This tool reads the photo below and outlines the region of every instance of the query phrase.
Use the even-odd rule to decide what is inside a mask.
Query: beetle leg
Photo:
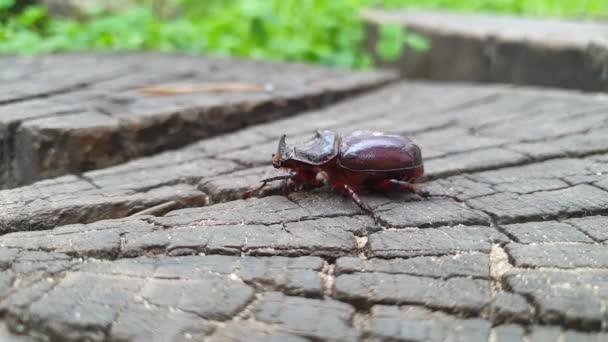
[[[290,182],[287,180],[280,185],[279,189],[279,193],[284,196],[287,196],[293,192],[297,191],[303,184],[294,181]]]
[[[428,191],[424,190],[420,190],[417,194],[425,198],[434,197],[440,197],[452,199],[458,202],[463,202],[463,200],[457,197],[457,196],[445,194],[437,194],[429,193]]]
[[[396,191],[399,190],[411,193],[415,193],[422,197],[428,197],[428,193],[424,190],[421,189],[416,185],[412,183],[393,179],[386,179],[375,184],[373,187],[377,190],[384,192]]]
[[[344,183],[343,188],[343,194],[349,198],[358,206],[364,211],[373,216],[374,214],[372,210],[366,203],[362,201],[358,194],[348,185]]]
[[[264,179],[260,181],[262,184],[260,188],[260,189],[266,185],[267,183],[278,180],[286,180],[293,179],[295,176],[296,175],[292,173],[292,174],[281,175]]]
[[[422,189],[414,184],[409,182],[396,180],[394,179],[390,179],[392,180],[388,180],[394,189],[399,189],[414,193],[422,197],[426,198],[430,197],[430,193],[426,190]]]
[[[263,179],[259,182],[263,183],[257,188],[253,190],[248,191],[243,194],[243,198],[245,199],[249,198],[255,193],[259,193],[267,184],[267,183],[278,180],[288,180],[292,179],[297,175],[294,173],[289,173],[291,174],[286,174],[268,178],[264,179]]]
[[[461,200],[455,196],[444,194],[434,194],[430,193],[426,190],[420,188],[415,184],[408,182],[391,179],[389,180],[386,180],[381,182],[377,187],[381,189],[391,190],[392,189],[398,189],[403,190],[414,193],[424,198],[435,197],[444,197],[453,199],[461,203]]]

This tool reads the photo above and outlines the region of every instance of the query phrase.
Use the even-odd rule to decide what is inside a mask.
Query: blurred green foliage
[[[608,13],[608,0],[602,0],[346,0],[142,0],[125,10],[114,14],[94,11],[77,18],[51,18],[43,6],[30,6],[16,13],[11,12],[15,0],[0,0],[0,53],[23,53],[27,54],[82,50],[150,50],[244,56],[270,60],[305,61],[337,66],[360,68],[370,66],[371,60],[362,50],[364,30],[358,14],[361,8],[372,6],[417,6],[548,15],[583,15]],[[420,36],[406,32],[393,24],[380,29],[381,38],[376,48],[380,56],[387,59],[397,58],[405,47],[420,50],[428,49],[428,42]]]

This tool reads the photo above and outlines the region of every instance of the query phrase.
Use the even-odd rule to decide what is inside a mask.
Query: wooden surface
[[[82,55],[60,55],[41,58],[0,58],[3,67],[0,71],[0,152],[0,188],[29,184],[37,180],[70,173],[75,174],[120,163],[137,157],[175,148],[200,139],[332,103],[347,95],[384,84],[395,78],[392,74],[379,72],[354,73],[304,65],[268,64],[243,60],[228,60],[193,57],[146,54],[116,55]],[[182,88],[198,84],[198,91],[167,96],[167,92],[152,92],[150,88],[168,86]]]

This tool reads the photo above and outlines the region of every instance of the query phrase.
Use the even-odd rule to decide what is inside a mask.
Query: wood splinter
[[[140,92],[147,96],[167,96],[183,94],[188,94],[200,92],[236,92],[240,91],[245,92],[256,92],[269,91],[273,90],[272,85],[264,85],[256,83],[238,82],[223,82],[219,83],[195,84],[186,85],[164,86],[157,86],[141,88]]]
[[[163,215],[173,209],[176,208],[178,203],[175,201],[169,201],[146,209],[145,209],[135,213],[131,214],[130,217],[150,215],[154,216],[158,216]]]

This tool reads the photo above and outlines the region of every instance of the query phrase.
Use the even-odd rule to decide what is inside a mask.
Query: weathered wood
[[[179,56],[150,55],[92,55],[81,54],[18,59],[0,73],[0,184],[0,188],[28,184],[40,179],[71,173],[75,174],[120,163],[138,157],[181,146],[201,138],[215,135],[253,124],[290,115],[306,109],[317,108],[347,96],[391,81],[395,77],[389,72],[373,72],[353,73],[312,66],[289,64],[267,64],[242,60],[229,60]],[[223,89],[210,88],[206,90],[172,96],[149,96],[141,88],[164,85],[183,86],[202,83],[211,86],[229,82],[257,84],[262,91],[235,88]]]
[[[363,15],[367,23],[367,42],[368,50],[380,65],[395,67],[407,78],[460,81],[511,83],[559,87],[592,91],[608,91],[608,24],[602,21],[553,19],[472,13],[412,10],[386,10],[374,9],[365,11]],[[419,53],[406,47],[403,55],[395,61],[382,60],[375,48],[379,38],[378,27],[387,24],[396,24],[425,36],[430,41],[430,50]]]
[[[604,311],[608,301],[608,144],[607,97],[570,92],[527,88],[415,82],[391,85],[317,110],[201,140],[187,146],[102,169],[41,181],[19,188],[0,191],[0,307],[3,315],[0,337],[42,337],[52,340],[179,340],[245,341],[358,340],[441,340],[458,339],[470,341],[601,340],[608,338],[608,319]],[[444,198],[421,199],[413,195],[367,194],[363,197],[376,212],[373,218],[328,189],[304,190],[282,197],[276,184],[255,198],[241,199],[245,192],[258,186],[261,178],[276,174],[268,162],[282,133],[291,141],[309,138],[316,129],[335,129],[343,133],[362,128],[408,135],[421,146],[432,192],[457,196],[462,202]]]

